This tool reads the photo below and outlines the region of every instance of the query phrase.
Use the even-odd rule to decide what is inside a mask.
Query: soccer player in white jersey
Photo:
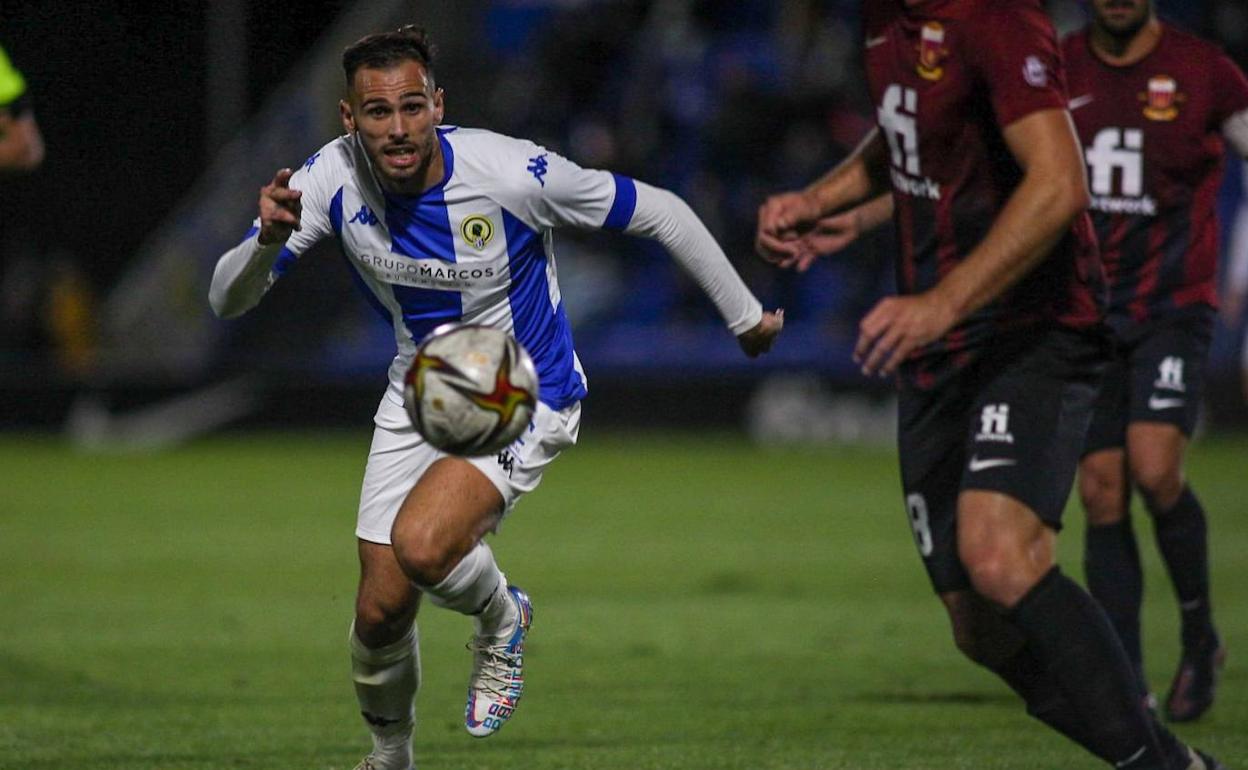
[[[576,440],[586,382],[575,353],[556,277],[551,231],[561,226],[615,230],[659,240],[704,289],[748,356],[767,351],[782,327],[782,311],[764,312],[695,214],[674,194],[622,176],[583,168],[538,145],[482,130],[441,126],[445,102],[434,81],[430,42],[422,29],[408,27],[363,38],[343,53],[348,97],[339,104],[345,135],[325,145],[293,173],[283,168],[261,189],[258,218],[242,243],[221,257],[214,273],[209,299],[217,315],[232,318],[255,306],[277,278],[319,240],[336,235],[361,290],[395,332],[398,352],[389,370],[390,383],[375,416],[375,431],[363,481],[357,527],[361,573],[349,645],[357,697],[373,737],[373,749],[356,770],[408,770],[420,669],[415,615],[422,593],[436,605],[473,617],[475,629],[465,724],[472,736],[489,736],[508,721],[522,692],[522,644],[533,615],[529,598],[505,578],[484,539],[521,495],[537,486],[546,465]],[[532,354],[540,376],[540,404],[529,431],[499,457],[459,458],[435,451],[413,430],[402,407],[402,379],[418,343],[434,326],[457,320],[509,330]]]

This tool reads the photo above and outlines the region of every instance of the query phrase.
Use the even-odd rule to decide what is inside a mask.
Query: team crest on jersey
[[[464,219],[461,225],[461,234],[465,241],[478,250],[483,250],[490,241],[494,233],[494,226],[490,219],[481,215],[471,215]]]
[[[1173,78],[1165,75],[1160,75],[1149,78],[1147,93],[1139,94],[1139,99],[1145,103],[1143,110],[1144,115],[1151,120],[1158,121],[1171,121],[1177,117],[1179,110],[1179,105],[1186,100],[1186,95],[1177,91],[1177,83]]]
[[[943,25],[934,21],[929,21],[922,26],[918,48],[919,60],[916,69],[917,73],[923,78],[930,81],[936,81],[943,77],[943,62],[948,55],[948,51],[944,46],[945,31]]]

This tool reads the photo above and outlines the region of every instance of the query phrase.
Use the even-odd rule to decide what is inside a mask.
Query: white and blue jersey
[[[257,244],[258,220],[243,242],[219,261],[210,294],[215,311],[229,317],[251,308],[297,258],[326,237],[337,236],[358,287],[394,331],[398,352],[389,370],[389,398],[402,404],[402,380],[419,342],[438,325],[449,322],[479,323],[509,331],[530,352],[540,376],[540,400],[557,411],[578,401],[586,394],[586,380],[575,350],[558,283],[551,231],[560,226],[609,229],[652,237],[661,240],[707,291],[735,334],[758,323],[762,309],[685,203],[670,193],[610,172],[585,169],[535,144],[479,129],[439,127],[436,134],[444,157],[445,175],[439,184],[415,197],[383,192],[360,143],[350,135],[333,140],[311,156],[291,178],[290,187],[302,191],[301,227],[280,247]]]

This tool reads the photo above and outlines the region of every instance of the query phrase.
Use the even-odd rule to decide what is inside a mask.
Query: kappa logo
[[[1154,383],[1154,387],[1159,389],[1180,392],[1185,392],[1185,385],[1183,381],[1183,374],[1184,362],[1182,358],[1177,356],[1167,356],[1160,362],[1158,370],[1158,378]]]
[[[511,478],[514,467],[514,457],[509,450],[504,450],[498,453],[497,460],[498,464],[507,474],[508,478]]]
[[[362,205],[360,209],[348,220],[348,224],[357,223],[367,226],[372,226],[378,224],[378,219],[375,214],[371,211],[367,205]]]
[[[1006,443],[1013,444],[1015,439],[1009,431],[1009,405],[1005,403],[985,405],[981,413],[981,430],[975,437],[975,441]]]
[[[529,164],[526,168],[540,184],[543,188],[545,186],[544,177],[548,172],[548,165],[547,154],[544,153],[533,158],[529,158]]]

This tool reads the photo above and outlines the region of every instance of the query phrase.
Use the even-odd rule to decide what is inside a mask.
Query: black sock
[[[1055,566],[1010,610],[1009,618],[1026,635],[1028,644],[1086,728],[1090,751],[1122,768],[1163,770],[1169,766],[1140,697],[1133,673],[1121,644],[1100,605]]]
[[[1143,588],[1143,576],[1137,544],[1129,514],[1121,521],[1113,524],[1088,527],[1085,534],[1084,569],[1088,591],[1100,603],[1123,644],[1138,680],[1144,682],[1143,673],[1140,622]]]
[[[985,665],[1023,698],[1029,714],[1107,762],[1113,762],[1117,757],[1103,755],[1099,753],[1100,746],[1085,722],[1072,707],[1051,676],[1028,646],[1024,645],[1015,655],[1006,660]]]
[[[1214,630],[1212,625],[1209,592],[1208,546],[1206,518],[1202,506],[1189,487],[1185,486],[1177,501],[1167,511],[1160,511],[1150,504],[1150,511],[1153,515],[1156,539],[1176,592],[1182,615],[1182,642],[1185,650],[1200,650],[1213,639]]]

